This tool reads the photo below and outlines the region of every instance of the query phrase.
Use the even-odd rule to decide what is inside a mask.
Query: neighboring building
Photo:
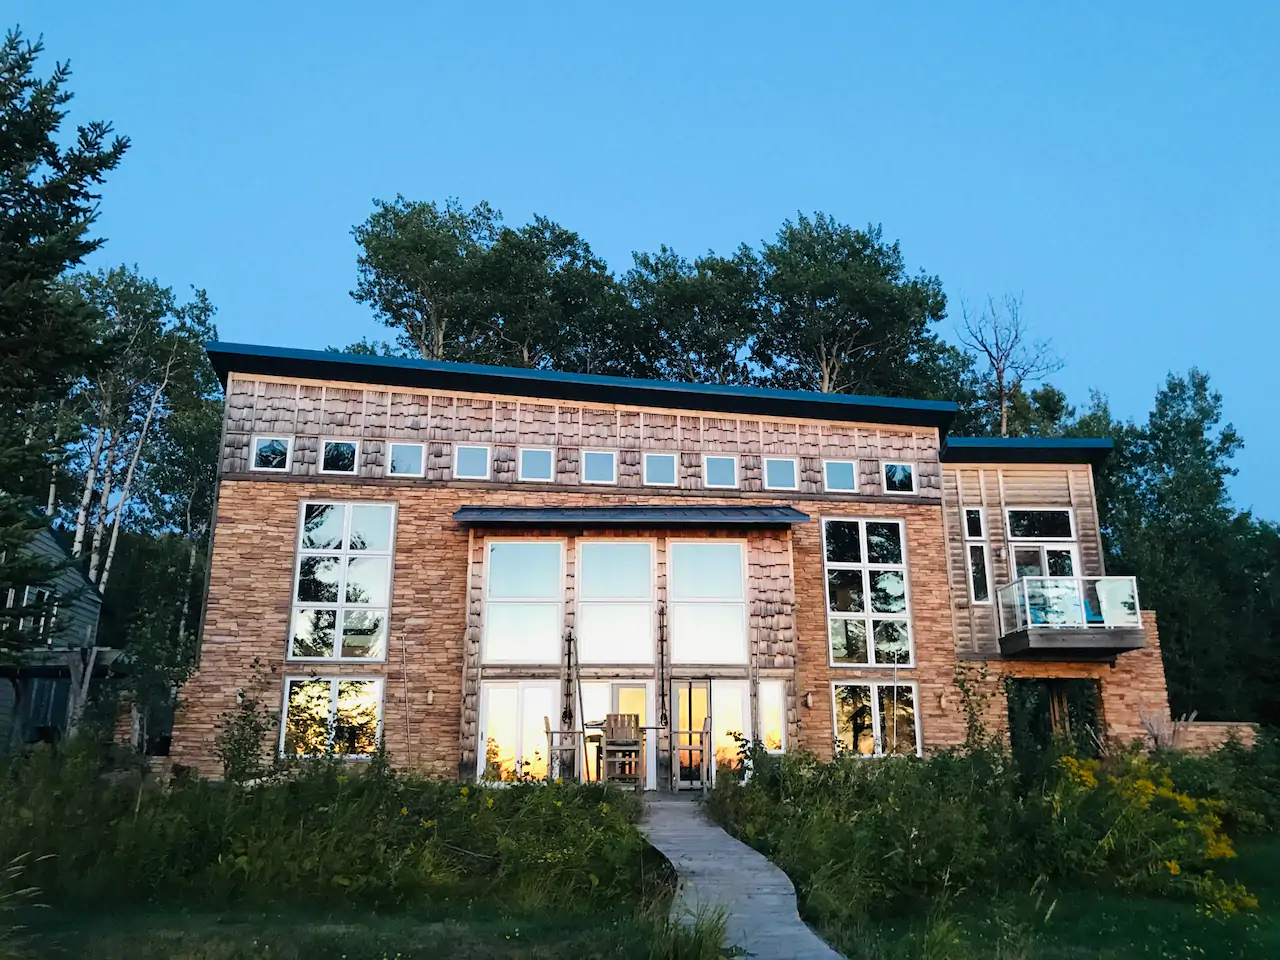
[[[50,528],[41,529],[26,548],[54,569],[49,583],[34,585],[0,595],[0,604],[6,611],[18,607],[43,608],[38,618],[34,613],[24,625],[36,639],[33,645],[14,663],[0,662],[0,755],[28,743],[60,740],[74,728],[89,690],[89,679],[103,676],[119,651],[96,647],[102,596],[60,544]]]
[[[670,383],[214,343],[208,351],[228,396],[200,668],[182,692],[172,758],[216,776],[213,743],[219,716],[253,685],[283,712],[279,749],[363,754],[382,736],[393,762],[443,776],[542,774],[547,768],[547,726],[577,728],[612,712],[640,714],[647,731],[646,785],[693,785],[700,774],[680,735],[709,719],[719,759],[734,756],[733,731],[760,738],[771,749],[807,748],[828,757],[837,746],[868,755],[924,752],[963,741],[966,712],[954,682],[957,666],[987,664],[986,680],[975,678],[995,724],[1004,724],[1005,676],[1043,681],[1054,725],[1066,723],[1064,684],[1082,680],[1105,732],[1127,739],[1143,735],[1146,718],[1169,718],[1155,618],[1141,607],[1133,579],[1105,577],[1092,470],[1109,449],[1109,441],[947,439],[952,403]]]

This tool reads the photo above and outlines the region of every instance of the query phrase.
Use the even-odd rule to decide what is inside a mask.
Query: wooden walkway
[[[709,821],[699,805],[691,799],[649,794],[648,813],[640,828],[654,846],[674,865],[679,877],[679,889],[671,912],[680,919],[707,909],[723,909],[727,923],[727,946],[739,948],[758,960],[837,960],[841,957],[804,924],[798,915],[794,888],[786,874],[764,857]]]

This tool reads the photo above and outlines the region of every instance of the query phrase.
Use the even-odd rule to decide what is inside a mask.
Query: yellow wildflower
[[[1175,876],[1180,874],[1181,870],[1180,866],[1176,860],[1165,861],[1165,865],[1170,874]]]
[[[460,796],[464,798],[468,796],[469,792],[469,788],[467,786],[463,786],[460,791]]]

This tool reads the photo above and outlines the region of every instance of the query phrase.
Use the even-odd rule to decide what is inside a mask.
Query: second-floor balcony
[[[1001,652],[1004,656],[1043,659],[1111,659],[1120,653],[1145,647],[1145,639],[1135,578],[1129,577],[1070,577],[1028,576],[1001,587],[998,592]]]

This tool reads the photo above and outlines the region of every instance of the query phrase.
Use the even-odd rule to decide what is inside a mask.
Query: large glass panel
[[[760,680],[758,688],[758,701],[760,720],[760,732],[759,737],[767,750],[774,751],[782,750],[784,746],[785,716],[785,687],[782,680]]]
[[[676,482],[676,456],[672,454],[657,454],[647,453],[644,457],[644,483],[651,485],[667,485],[674,486]]]
[[[381,659],[386,653],[386,617],[384,612],[380,610],[347,609],[343,612],[342,643],[341,656],[352,658]]]
[[[1057,579],[1042,578],[1029,580],[1025,586],[1031,625],[1064,626],[1079,626],[1084,624],[1085,614],[1080,582],[1074,579]]]
[[[307,603],[337,603],[339,595],[339,582],[341,574],[341,559],[337,557],[304,555],[301,559],[297,589],[297,601]]]
[[[1014,549],[1015,566],[1018,578],[1043,576],[1045,572],[1042,561],[1040,547],[1019,547]]]
[[[705,472],[704,485],[708,487],[737,487],[737,467],[736,458],[723,456],[707,456],[704,460],[704,468]]]
[[[830,619],[829,624],[830,641],[833,661],[837,663],[856,664],[869,664],[868,650],[867,627],[866,620],[856,620]]]
[[[521,449],[519,453],[519,479],[526,481],[549,481],[553,480],[554,466],[553,451],[545,449]]]
[[[610,484],[616,482],[616,454],[612,452],[590,451],[583,451],[583,481],[589,483],[599,483]]]
[[[699,735],[710,712],[709,681],[680,681],[675,684],[676,720],[677,780],[683,784],[696,784],[701,778],[701,758],[699,752],[689,748],[699,745],[701,739]]]
[[[910,493],[915,491],[914,465],[905,463],[885,463],[884,468],[885,492],[902,493]]]
[[[861,563],[860,524],[856,521],[828,521],[825,525],[825,547],[826,559],[831,562],[846,563]]]
[[[457,446],[455,453],[455,461],[454,474],[455,479],[487,479],[489,473],[488,448],[481,446]]]
[[[874,624],[874,651],[876,664],[906,664],[910,662],[910,653],[909,634],[906,622],[899,620],[876,620]]]
[[[852,492],[856,490],[856,472],[854,463],[845,461],[826,461],[824,465],[826,490],[834,492]]]
[[[796,461],[792,459],[778,459],[766,458],[764,462],[765,486],[771,489],[795,489],[797,485],[797,472]]]
[[[302,548],[310,550],[340,550],[343,546],[343,530],[345,519],[345,512],[343,506],[336,504],[307,504],[304,509]]]
[[[493,599],[559,599],[562,593],[563,575],[561,556],[562,544],[557,541],[531,541],[516,541],[490,542],[488,552],[488,598]]]
[[[581,686],[581,717],[578,724],[586,730],[585,752],[583,761],[585,778],[590,781],[598,781],[599,777],[601,741],[598,736],[593,739],[593,735],[600,733],[598,729],[586,728],[586,724],[603,723],[608,713],[612,712],[611,689],[609,683],[592,683],[584,682]]]
[[[673,596],[679,599],[742,599],[744,595],[744,576],[741,544],[726,542],[708,542],[704,543],[676,543],[671,545],[672,587]]]
[[[377,681],[365,680],[342,680],[337,683],[338,691],[335,724],[334,752],[344,755],[364,755],[373,753],[377,749],[378,733],[379,685]]]
[[[515,778],[518,749],[519,729],[519,694],[516,686],[484,685],[484,727],[482,734],[484,745],[482,776],[490,780],[507,780]]]
[[[1009,509],[1008,516],[1010,536],[1015,539],[1073,539],[1073,534],[1070,513],[1068,509]]]
[[[288,455],[289,445],[287,440],[283,438],[257,438],[254,443],[254,456],[253,465],[254,469],[271,470],[286,470],[288,466]]]
[[[898,523],[888,522],[867,522],[867,544],[868,562],[874,564],[903,564],[901,527]]]
[[[1096,605],[1092,608],[1105,626],[1141,626],[1136,590],[1133,581],[1121,578],[1103,578],[1092,582]]]
[[[641,726],[647,725],[647,688],[641,685],[615,685],[616,712],[622,714],[633,714],[639,717]]]
[[[330,609],[298,609],[294,613],[290,655],[296,657],[333,657],[337,612]]]
[[[529,685],[522,689],[520,776],[525,778],[544,779],[547,773],[547,725],[558,718],[554,703],[556,688],[543,685]],[[552,723],[553,728],[559,724]]]
[[[652,595],[652,545],[646,541],[630,542],[580,542],[579,586],[581,599],[649,599]]]
[[[871,605],[874,612],[887,613],[906,612],[905,578],[902,571],[892,570],[870,570]]]
[[[579,604],[577,614],[578,655],[583,663],[652,663],[655,657],[652,636],[652,606],[648,603],[585,602]]]
[[[389,557],[356,557],[348,561],[345,591],[345,602],[371,605],[384,606],[388,603],[391,561]]]
[[[1074,576],[1074,555],[1072,550],[1045,548],[1048,575],[1054,577],[1069,577]]]
[[[712,739],[716,768],[738,768],[741,763],[740,749],[737,737],[751,740],[751,729],[747,707],[747,684],[742,681],[726,681],[716,680],[711,682],[712,712]]]
[[[484,653],[487,661],[553,664],[559,662],[561,635],[563,626],[559,603],[492,603],[487,605],[484,633]]]
[[[286,755],[320,754],[326,752],[329,741],[329,732],[331,697],[331,684],[329,680],[289,680],[287,691],[284,742],[282,752]]]
[[[859,684],[838,684],[835,689],[836,739],[841,749],[866,756],[875,755],[875,740],[870,686]]]
[[[322,467],[324,472],[345,473],[356,473],[356,464],[357,446],[355,442],[343,441],[325,441],[323,446]]]
[[[881,731],[881,752],[886,755],[915,756],[917,751],[913,689],[909,686],[888,684],[883,684],[878,687]]]
[[[377,505],[359,504],[352,506],[350,549],[354,551],[364,551],[385,552],[391,549],[394,507],[387,505]]]
[[[732,664],[745,663],[747,658],[746,630],[744,604],[738,603],[674,603],[672,607],[672,662],[688,664]]]
[[[972,596],[973,602],[988,602],[990,598],[986,559],[986,547],[981,544],[970,544],[969,549],[969,560]]]
[[[832,612],[865,612],[863,570],[832,569],[828,571],[828,609]]]
[[[396,444],[392,443],[390,449],[390,474],[394,476],[421,476],[424,471],[424,449],[422,445],[416,444]]]

